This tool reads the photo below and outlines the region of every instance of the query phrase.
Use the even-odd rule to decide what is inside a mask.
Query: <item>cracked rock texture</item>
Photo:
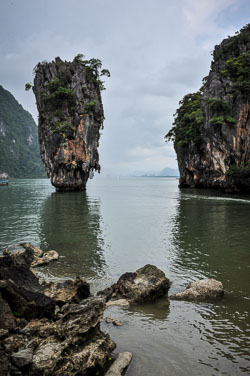
[[[100,329],[100,325],[106,305],[104,299],[99,297],[89,297],[89,287],[87,283],[78,278],[75,282],[69,281],[52,286],[51,297],[45,295],[41,284],[30,268],[31,259],[29,254],[36,248],[29,244],[25,244],[27,257],[22,254],[22,263],[17,263],[13,255],[6,255],[0,258],[0,376],[67,376],[82,375],[86,376],[100,374],[109,362],[110,354],[115,349],[115,344],[108,334],[103,333]],[[49,292],[47,283],[46,292]]]
[[[210,300],[218,300],[222,298],[224,294],[224,290],[223,285],[221,282],[214,279],[205,279],[201,280],[190,283],[188,287],[182,292],[176,294],[170,297],[173,300],[195,300],[201,301]]]
[[[125,273],[121,276],[117,282],[110,287],[97,294],[105,296],[106,301],[115,300],[117,303],[118,299],[119,301],[127,302],[123,300],[126,299],[130,302],[134,303],[135,302],[139,303],[156,300],[158,298],[167,294],[170,287],[171,283],[167,277],[166,279],[165,273],[153,265],[148,264],[143,267],[139,269],[134,272],[129,272]]]
[[[189,138],[188,143],[184,140],[175,141],[174,145],[177,155],[180,174],[180,187],[220,188],[227,192],[250,192],[250,79],[250,23],[236,35],[223,40],[220,45],[215,46],[211,68],[208,76],[204,78],[204,84],[201,90],[201,106],[203,121],[200,131],[199,141]],[[241,74],[240,67],[235,65],[244,61]]]
[[[98,150],[100,134],[100,130],[103,126],[104,115],[100,91],[102,83],[99,78],[98,68],[93,69],[88,65],[88,61],[84,61],[75,58],[72,62],[62,61],[58,56],[55,61],[49,62],[38,63],[35,69],[35,74],[33,90],[35,95],[39,114],[39,132],[40,154],[52,184],[55,186],[57,191],[69,191],[84,190],[90,174],[95,170],[100,171]]]

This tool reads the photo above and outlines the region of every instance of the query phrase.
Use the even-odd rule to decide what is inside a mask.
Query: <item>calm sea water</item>
[[[0,249],[28,240],[44,250],[55,249],[61,254],[60,261],[40,269],[40,273],[55,280],[80,275],[89,281],[94,292],[111,284],[124,272],[133,271],[149,262],[161,268],[172,282],[171,294],[181,290],[190,281],[206,277],[212,277],[222,281],[226,291],[224,299],[216,303],[195,303],[160,300],[153,304],[134,306],[129,309],[114,308],[107,310],[106,315],[125,321],[123,326],[118,328],[103,323],[103,330],[108,331],[117,344],[117,351],[132,351],[134,355],[133,362],[128,371],[127,376],[245,375],[250,373],[250,197],[228,196],[215,191],[201,190],[178,190],[178,180],[169,178],[102,179],[98,177],[88,182],[87,193],[55,193],[48,180],[13,180],[8,187],[0,187]]]

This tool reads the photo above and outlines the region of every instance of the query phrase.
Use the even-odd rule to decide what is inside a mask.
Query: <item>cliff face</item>
[[[215,47],[213,55],[214,59],[208,76],[204,78],[202,88],[196,94],[187,94],[181,102],[175,116],[174,126],[166,136],[167,140],[172,138],[177,155],[180,174],[180,187],[206,187],[211,188],[218,187],[230,192],[250,192],[250,120],[249,116],[250,86],[250,23],[233,37],[226,39],[219,45]]]
[[[35,76],[33,90],[36,98],[39,115],[39,137],[41,157],[52,183],[58,191],[67,191],[84,190],[91,170],[100,171],[98,149],[100,134],[100,130],[103,126],[104,115],[100,91],[104,88],[100,76],[110,74],[106,69],[100,72],[101,64],[99,59],[83,60],[83,55],[79,55],[71,62],[64,62],[58,57],[50,63],[45,62],[37,64],[35,68]]]
[[[11,93],[0,86],[0,172],[6,172],[12,178],[38,178],[47,177],[40,158],[37,130],[37,126],[34,121],[31,114],[20,105]]]

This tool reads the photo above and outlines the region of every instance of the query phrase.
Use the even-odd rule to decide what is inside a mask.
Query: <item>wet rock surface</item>
[[[59,375],[88,375],[102,369],[106,364],[111,352],[115,349],[115,344],[108,334],[104,334],[100,329],[100,324],[106,304],[104,299],[100,297],[90,297],[88,283],[78,278],[74,281],[66,281],[60,284],[51,284],[49,290],[48,283],[44,286],[40,285],[38,278],[33,274],[30,268],[33,259],[29,255],[35,252],[25,249],[26,255],[22,249],[17,256],[9,255],[0,257],[0,375],[40,376]],[[50,292],[51,297],[44,294],[46,289]],[[23,264],[26,259],[27,265]]]
[[[124,353],[119,353],[117,358],[106,373],[105,376],[120,376],[124,375],[125,372],[132,360],[132,353],[128,352],[122,352]]]
[[[54,299],[58,305],[62,305],[66,303],[80,303],[84,299],[88,298],[90,295],[90,289],[89,284],[85,281],[78,277],[77,277],[75,281],[69,280],[60,283],[56,283],[51,282],[45,285],[44,294]]]
[[[141,302],[152,301],[158,298],[167,294],[170,287],[170,281],[166,277],[163,271],[162,271],[155,266],[148,264],[143,267],[139,269],[134,273],[127,273],[123,274],[115,284],[99,293],[100,295],[104,295],[107,301],[112,300],[126,299],[130,302]]]
[[[193,301],[219,300],[223,297],[224,293],[224,290],[223,285],[221,282],[214,279],[203,279],[205,280],[201,280],[190,283],[190,285],[182,292],[176,294],[172,296],[170,296],[170,299],[175,300],[191,300],[189,301],[195,300]]]
[[[33,90],[35,95],[39,114],[39,138],[41,157],[52,183],[58,191],[67,191],[84,190],[90,174],[95,170],[100,171],[98,150],[100,134],[104,119],[103,107],[100,93],[103,88],[103,83],[99,76],[110,74],[107,70],[101,70],[101,63],[99,59],[83,60],[79,54],[72,62],[63,61],[58,57],[51,62],[38,63],[35,69],[35,74]]]

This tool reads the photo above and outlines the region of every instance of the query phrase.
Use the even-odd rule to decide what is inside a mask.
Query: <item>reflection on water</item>
[[[180,197],[173,232],[173,237],[175,265],[175,272],[186,275],[187,271],[193,279],[201,277],[213,277],[224,281],[228,290],[243,291],[246,287],[246,294],[249,294],[249,271],[250,231],[247,230],[250,228],[250,201],[236,198],[220,197],[214,196],[214,192],[208,197],[209,190],[204,196],[204,191],[197,191],[193,194],[183,189],[183,193]]]
[[[124,327],[114,327],[105,323],[102,328],[110,332],[117,344],[117,351],[133,351],[134,359],[127,376],[177,376],[244,375],[250,373],[250,324],[249,320],[250,302],[250,200],[246,197],[223,195],[216,191],[200,190],[179,190],[175,179],[142,179],[95,179],[88,183],[87,193],[55,193],[48,180],[13,180],[9,187],[1,187],[0,192],[1,215],[0,220],[0,248],[23,241],[30,241],[44,249],[56,249],[62,257],[60,261],[40,269],[52,278],[66,278],[80,275],[88,279],[95,291],[107,286],[126,271],[133,271],[147,263],[154,264],[163,270],[172,282],[170,294],[174,293],[185,287],[188,282],[202,277],[214,277],[222,281],[226,290],[225,298],[219,303],[209,304],[160,300],[152,304],[133,306],[128,310],[115,307],[108,310],[107,315],[124,321]]]
[[[42,206],[40,216],[40,227],[39,232],[42,249],[56,249],[62,257],[59,263],[50,264],[46,271],[51,275],[60,277],[81,275],[88,279],[97,278],[104,273],[105,267],[105,260],[103,254],[104,241],[101,227],[100,206],[100,200],[92,198],[91,201],[85,192],[73,192],[68,193],[53,193],[47,197]]]

